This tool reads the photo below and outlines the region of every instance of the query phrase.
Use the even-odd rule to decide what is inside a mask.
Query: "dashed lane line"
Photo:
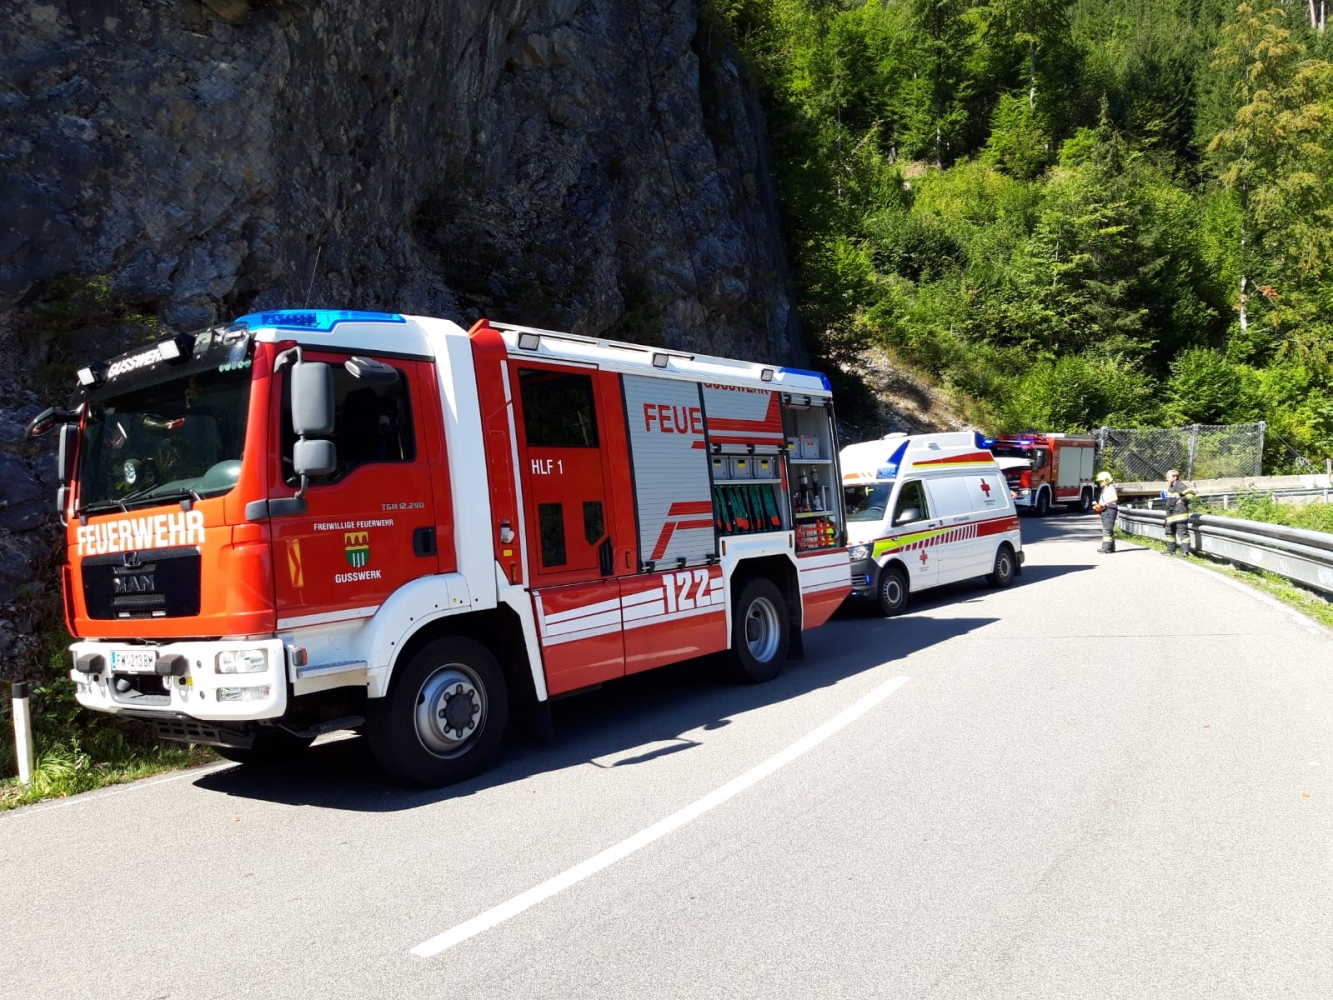
[[[512,918],[609,867],[696,819],[766,778],[838,732],[884,701],[908,682],[908,677],[900,676],[886,681],[808,734],[747,771],[687,806],[577,865],[502,903],[415,946],[410,953],[423,958],[433,957]]]

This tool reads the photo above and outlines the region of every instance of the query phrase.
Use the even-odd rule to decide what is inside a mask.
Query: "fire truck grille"
[[[182,617],[198,615],[200,608],[201,584],[201,556],[198,548],[191,547],[88,557],[82,564],[83,590],[88,616],[93,619],[119,619],[147,617]]]
[[[166,600],[164,595],[156,594],[129,594],[114,597],[112,601],[113,607],[151,607],[156,608],[165,606]]]

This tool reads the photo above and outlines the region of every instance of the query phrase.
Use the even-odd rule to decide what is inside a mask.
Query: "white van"
[[[993,454],[983,446],[983,437],[968,431],[908,436],[893,433],[880,440],[851,445],[840,451],[854,598],[876,600],[883,615],[897,615],[906,608],[909,594],[943,584],[984,576],[996,587],[1006,587],[1020,574],[1024,557],[1018,519],[1007,482]]]

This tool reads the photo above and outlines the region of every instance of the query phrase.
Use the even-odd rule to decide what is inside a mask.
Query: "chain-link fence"
[[[1177,469],[1186,480],[1260,476],[1266,423],[1259,423],[1226,425],[1193,425],[1175,428],[1100,429],[1097,433],[1101,467],[1111,470],[1120,482],[1163,480],[1168,469]]]

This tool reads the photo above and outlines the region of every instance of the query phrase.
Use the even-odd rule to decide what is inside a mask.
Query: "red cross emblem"
[[[991,491],[991,488],[988,483],[984,478],[981,483],[981,488],[988,499]]]
[[[927,564],[928,557],[927,553],[923,548],[920,555],[920,561],[923,567]]]

